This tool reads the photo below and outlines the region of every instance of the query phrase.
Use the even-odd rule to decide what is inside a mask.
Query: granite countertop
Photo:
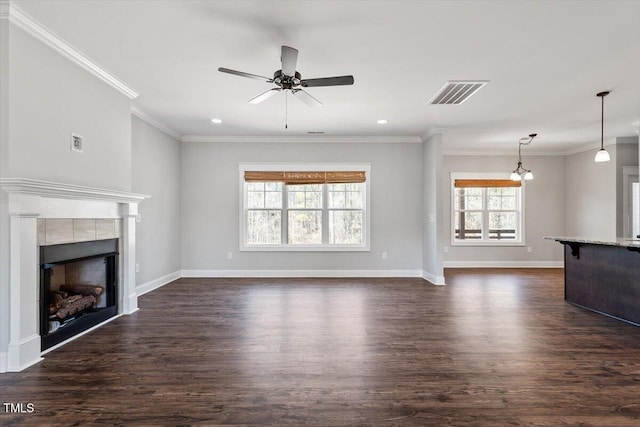
[[[611,246],[632,247],[636,247],[640,248],[640,239],[624,238],[606,239],[602,239],[579,237],[544,237],[544,239],[549,240],[553,240],[561,242],[569,242],[576,243],[593,244]]]

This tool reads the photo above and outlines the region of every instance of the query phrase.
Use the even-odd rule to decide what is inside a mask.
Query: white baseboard
[[[310,278],[314,277],[327,278],[354,277],[422,277],[422,272],[419,270],[182,270],[182,277],[189,277],[194,278],[198,277],[211,278],[240,278],[244,277],[251,278],[302,278],[306,277]]]
[[[178,271],[171,273],[153,280],[140,285],[136,285],[136,292],[138,296],[140,296],[163,286],[169,283],[182,277],[182,271],[178,269]]]
[[[43,360],[40,354],[41,340],[39,334],[35,334],[22,339],[17,343],[9,343],[7,355],[7,372],[19,372]]]
[[[564,262],[562,261],[444,261],[444,268],[564,268]]]
[[[423,270],[422,272],[422,276],[421,277],[425,280],[431,283],[431,284],[441,286],[446,284],[444,276],[437,276]]]

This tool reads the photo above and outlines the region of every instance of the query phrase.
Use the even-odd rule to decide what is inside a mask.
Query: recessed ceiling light
[[[376,121],[378,122],[376,123],[381,124],[386,124],[389,122],[385,119],[381,119]]]
[[[210,121],[212,121],[212,123],[217,124],[221,124],[222,122],[222,120],[218,118],[214,118]]]

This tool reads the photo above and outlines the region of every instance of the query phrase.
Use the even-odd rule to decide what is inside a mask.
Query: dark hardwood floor
[[[3,402],[33,404],[36,410],[31,414],[0,413],[0,425],[154,425],[186,425],[441,426],[564,425],[623,426],[640,425],[640,328],[574,307],[563,301],[563,270],[464,270],[446,270],[447,286],[437,287],[418,279],[182,279],[141,297],[137,314],[125,316],[46,355],[45,361],[20,373],[0,374],[0,395]]]

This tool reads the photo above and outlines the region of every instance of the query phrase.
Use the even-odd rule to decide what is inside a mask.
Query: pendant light
[[[609,153],[605,150],[603,145],[604,139],[604,97],[611,93],[608,91],[604,91],[597,94],[597,96],[601,98],[601,106],[602,104],[601,111],[601,149],[596,153],[595,158],[595,162],[605,162],[610,161],[610,157]]]
[[[532,180],[534,177],[532,171],[524,168],[522,165],[522,161],[521,150],[522,145],[529,145],[532,141],[538,134],[532,133],[534,134],[530,134],[528,138],[521,138],[519,141],[519,156],[516,169],[514,169],[509,178],[514,181],[528,180]],[[528,142],[522,142],[526,140]]]

